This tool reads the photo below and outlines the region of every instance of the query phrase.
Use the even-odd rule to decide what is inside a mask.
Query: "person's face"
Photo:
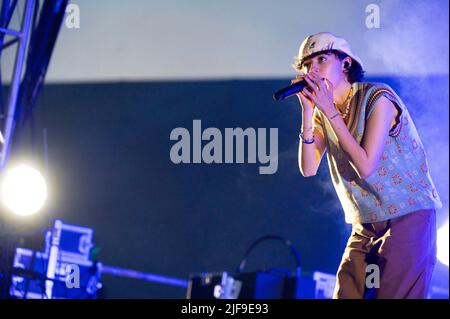
[[[310,59],[305,60],[303,64],[302,71],[305,73],[315,73],[321,77],[327,79],[335,86],[342,81],[346,80],[343,66],[346,59],[342,61],[333,53],[325,53],[316,56]]]

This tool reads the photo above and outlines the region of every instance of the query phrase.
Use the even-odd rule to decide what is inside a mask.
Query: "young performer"
[[[331,179],[345,213],[346,222],[352,224],[352,230],[338,270],[334,298],[426,298],[429,285],[436,260],[436,209],[443,207],[430,175],[426,153],[414,124],[406,107],[398,95],[387,84],[362,82],[364,72],[362,61],[354,54],[346,40],[330,33],[323,32],[308,37],[302,42],[294,68],[301,73],[292,83],[305,79],[309,86],[297,94],[302,108],[302,121],[298,157],[300,171],[304,177],[314,176],[326,151]],[[377,275],[377,268],[380,274],[379,283],[373,275]]]

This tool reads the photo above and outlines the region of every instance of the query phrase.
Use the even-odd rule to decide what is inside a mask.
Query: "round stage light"
[[[448,247],[449,239],[449,225],[448,221],[438,230],[437,235],[437,257],[441,263],[442,263],[448,266],[449,264],[449,245]]]
[[[1,194],[4,205],[10,209],[14,213],[18,215],[25,216],[31,215],[39,211],[44,204],[47,197],[47,188],[45,180],[38,170],[28,166],[22,165],[6,170],[1,187]]]

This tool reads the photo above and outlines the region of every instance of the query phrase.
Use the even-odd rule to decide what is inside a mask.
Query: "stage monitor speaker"
[[[307,277],[285,276],[278,273],[262,272],[242,273],[235,278],[231,277],[225,272],[218,272],[214,273],[204,273],[190,276],[187,294],[187,299],[315,299],[316,282],[311,278]]]

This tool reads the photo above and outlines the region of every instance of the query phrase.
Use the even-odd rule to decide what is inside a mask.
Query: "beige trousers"
[[[436,214],[434,209],[416,211],[394,219],[380,222],[365,224],[354,224],[337,273],[337,280],[333,298],[338,299],[416,299],[426,298],[429,286],[436,261]]]

